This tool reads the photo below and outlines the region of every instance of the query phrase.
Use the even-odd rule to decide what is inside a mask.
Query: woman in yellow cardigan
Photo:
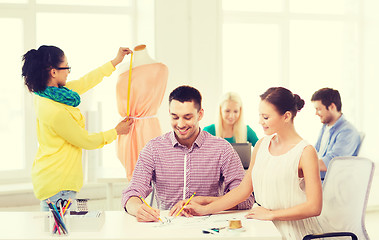
[[[88,133],[85,127],[85,118],[77,107],[80,103],[80,95],[84,93],[100,83],[105,76],[110,76],[118,64],[123,60],[124,56],[132,52],[129,48],[120,48],[115,58],[111,61],[85,75],[78,80],[66,82],[70,69],[64,52],[59,47],[43,45],[37,49],[29,50],[23,57],[22,75],[29,91],[35,94],[34,102],[37,119],[37,134],[39,146],[32,168],[32,180],[35,196],[41,200],[41,211],[49,211],[45,200],[49,199],[54,202],[60,198],[65,199],[75,199],[83,184],[82,159],[82,149],[96,149],[112,142],[120,135],[128,133],[132,122],[125,119],[114,128],[107,131],[96,133]]]

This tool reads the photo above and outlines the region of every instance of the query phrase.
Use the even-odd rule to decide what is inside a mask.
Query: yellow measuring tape
[[[129,73],[128,85],[127,100],[128,98],[127,107],[127,117],[131,116],[130,115],[130,96],[131,80],[132,68],[133,52],[131,54],[130,64]]]

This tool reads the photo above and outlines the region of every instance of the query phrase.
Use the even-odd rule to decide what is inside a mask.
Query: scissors
[[[61,205],[63,209],[68,203],[68,201],[69,200],[60,198],[56,201],[56,205],[58,209],[59,208],[60,209]]]

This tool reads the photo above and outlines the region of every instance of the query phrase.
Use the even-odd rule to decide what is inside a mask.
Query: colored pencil
[[[69,198],[65,206],[64,205],[63,214],[65,214],[65,213],[70,206],[71,202],[71,198]]]
[[[50,200],[48,199],[46,202],[51,210],[52,215],[53,215],[54,220],[54,224],[53,233],[55,234],[57,230],[59,234],[60,236],[61,234],[61,233],[59,229],[59,221],[57,217],[56,218],[56,213],[52,204]],[[63,232],[63,229],[62,230]]]
[[[59,212],[56,207],[52,202],[48,200],[47,202],[49,206],[52,211],[54,217],[57,221],[59,227],[60,226],[64,234],[67,234],[68,232],[62,217],[61,217]],[[59,228],[58,229],[59,231]]]

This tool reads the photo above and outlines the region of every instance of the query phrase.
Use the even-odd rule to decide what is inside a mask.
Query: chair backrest
[[[362,144],[365,138],[365,133],[363,132],[359,132],[360,138],[360,144],[357,150],[357,156],[358,156],[362,146]]]
[[[321,226],[325,232],[341,231],[352,232],[356,234],[360,240],[368,240],[369,237],[365,228],[365,213],[374,171],[374,163],[370,160],[366,158],[356,157],[336,157],[330,162],[324,182],[323,187],[323,207],[322,212],[319,218]]]
[[[242,164],[245,170],[248,169],[251,161],[251,149],[252,145],[249,141],[249,143],[231,143],[232,146],[239,156]]]

